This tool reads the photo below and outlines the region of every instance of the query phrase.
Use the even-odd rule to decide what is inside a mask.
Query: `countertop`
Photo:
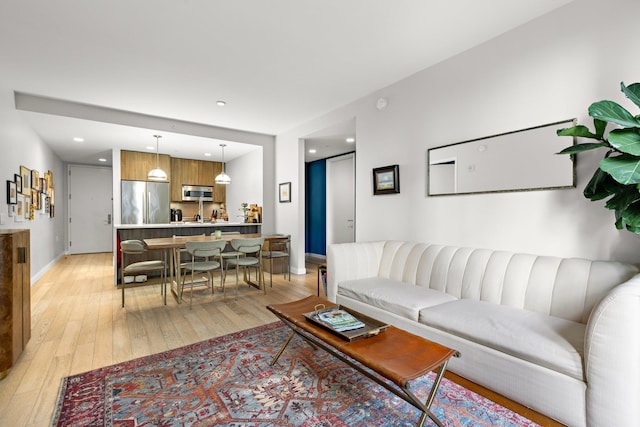
[[[237,226],[258,226],[262,224],[260,223],[227,222],[221,221],[217,222],[175,222],[160,224],[122,224],[113,226],[117,229],[122,229],[159,228],[176,228],[207,227],[214,227]]]

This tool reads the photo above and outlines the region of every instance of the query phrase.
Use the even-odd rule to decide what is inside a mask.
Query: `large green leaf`
[[[628,230],[631,228],[636,229],[640,228],[640,202],[636,202],[627,207],[623,212],[622,210],[622,216],[626,226]]]
[[[594,173],[591,179],[585,187],[583,192],[584,196],[592,201],[601,200],[614,194],[621,189],[623,185],[614,180],[609,174],[598,168]]]
[[[605,101],[594,102],[589,108],[589,115],[594,118],[605,121],[618,124],[625,127],[640,127],[640,120],[636,119],[634,116],[621,106],[615,102],[604,100]]]
[[[640,157],[640,129],[636,128],[628,128],[626,129],[617,129],[610,132],[608,136],[610,145],[622,152]]]
[[[632,184],[636,184],[640,183],[640,158],[626,154],[618,156],[605,158],[600,161],[600,168],[609,174],[618,182],[625,185]]]
[[[640,83],[634,83],[630,85],[625,87],[624,82],[621,82],[621,89],[628,99],[630,99],[636,106],[640,107]]]
[[[572,136],[588,138],[595,139],[600,139],[598,136],[590,132],[590,131],[586,126],[582,125],[579,125],[568,128],[565,128],[557,130],[557,136]]]
[[[594,119],[594,125],[596,133],[595,134],[597,138],[602,139],[608,123],[605,121],[595,118]]]
[[[574,154],[599,148],[604,147],[610,146],[606,143],[585,143],[583,144],[579,144],[568,147],[555,154]]]
[[[608,209],[619,211],[623,211],[628,208],[628,206],[637,201],[640,200],[640,193],[636,185],[630,185],[626,186],[622,186],[619,190],[615,192],[614,196],[606,202],[605,207]]]

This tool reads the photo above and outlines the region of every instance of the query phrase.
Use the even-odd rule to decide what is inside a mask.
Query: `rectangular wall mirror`
[[[427,196],[536,190],[575,187],[575,169],[572,156],[555,154],[571,144],[571,139],[566,137],[558,137],[556,133],[558,129],[574,126],[576,119],[572,119],[529,128],[433,148],[427,151]]]

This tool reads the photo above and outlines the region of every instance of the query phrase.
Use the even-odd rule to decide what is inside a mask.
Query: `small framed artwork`
[[[20,166],[20,174],[22,178],[22,194],[26,195],[30,195],[31,193],[31,171],[30,169],[23,166]]]
[[[44,193],[39,193],[40,202],[39,205],[39,213],[42,215],[48,215],[49,211],[48,210],[48,196]]]
[[[41,191],[41,184],[39,174],[40,173],[36,170],[31,170],[31,186],[32,190]]]
[[[286,182],[284,183],[280,183],[279,186],[279,201],[280,203],[291,202],[291,182]]]
[[[32,188],[31,202],[34,206],[35,211],[40,209],[40,198],[39,194],[40,194],[37,190],[33,189]]]
[[[33,219],[31,214],[32,212],[31,197],[29,196],[25,196],[24,199],[24,204],[23,208],[24,220],[29,220]]]
[[[14,181],[16,184],[16,188],[18,193],[22,193],[22,176],[18,174],[14,174]]]
[[[14,221],[19,222],[21,222],[25,220],[25,210],[26,206],[25,201],[25,196],[22,194],[18,194],[16,207]]]
[[[7,181],[7,204],[12,205],[18,204],[17,203],[17,190],[16,183],[12,181]]]
[[[399,165],[394,165],[376,168],[373,169],[373,194],[376,195],[400,193],[399,178]]]

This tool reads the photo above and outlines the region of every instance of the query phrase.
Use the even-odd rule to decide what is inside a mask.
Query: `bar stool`
[[[284,235],[281,237],[271,237],[267,240],[268,250],[263,251],[262,257],[269,260],[270,284],[272,288],[273,264],[273,259],[287,259],[287,269],[285,273],[290,282],[290,258],[289,253],[290,235]]]

